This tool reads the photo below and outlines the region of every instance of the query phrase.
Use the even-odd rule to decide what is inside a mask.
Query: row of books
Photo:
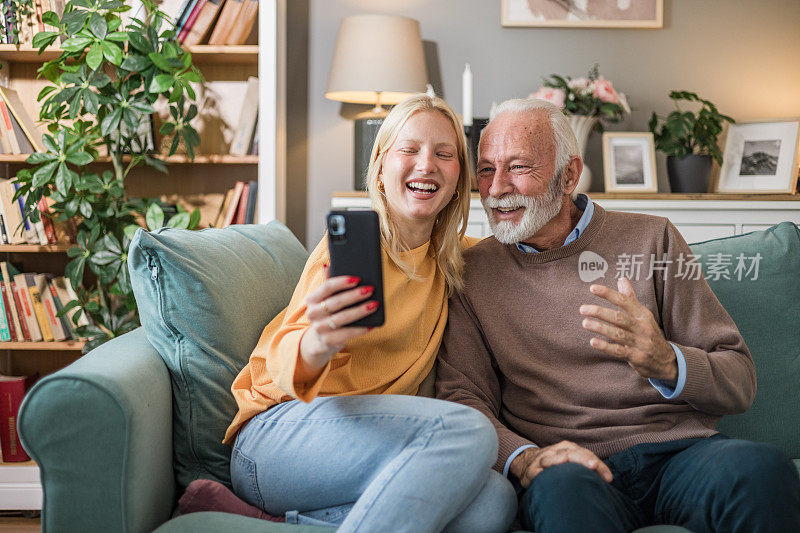
[[[226,192],[224,199],[219,212],[214,222],[211,226],[217,228],[223,228],[233,224],[253,224],[255,217],[255,212],[257,196],[257,181],[237,181],[234,187]]]
[[[186,45],[195,45],[207,43],[213,45],[240,45],[246,42],[257,20],[258,6],[258,0],[184,0],[179,10],[175,14],[167,13],[171,2],[167,0],[160,8],[173,18],[179,42]]]
[[[19,186],[7,179],[0,179],[0,241],[4,244],[27,244],[44,245],[61,243],[66,244],[75,242],[77,230],[74,221],[62,222],[55,221],[51,216],[51,210],[52,200],[48,197],[43,197],[38,204],[39,221],[34,223],[28,217],[24,216],[24,197],[13,200],[15,193]]]
[[[57,316],[63,307],[77,297],[68,279],[62,276],[36,273],[21,273],[11,262],[0,262],[0,342],[58,342],[70,339],[79,340],[76,330],[78,326],[90,324],[85,314],[81,314],[76,325],[73,320],[78,308],[72,308],[63,316]]]
[[[43,23],[43,14],[49,11],[55,12],[61,18],[65,5],[65,0],[35,0],[26,8],[21,8],[21,3],[4,0],[4,9],[0,9],[0,42],[7,44],[13,44],[32,45],[34,34],[43,31],[59,31],[55,28]],[[14,32],[15,26],[18,31]]]
[[[9,376],[0,374],[0,396],[3,400],[0,404],[0,448],[3,462],[22,462],[30,459],[22,446],[17,428],[18,413],[25,394],[33,385],[38,377],[38,374],[29,377],[21,376]]]

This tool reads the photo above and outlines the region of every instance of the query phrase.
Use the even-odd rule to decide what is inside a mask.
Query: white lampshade
[[[339,29],[325,97],[332,100],[351,103],[393,105],[412,94],[426,91],[427,79],[419,21],[406,17],[379,15],[357,15],[343,19]]]

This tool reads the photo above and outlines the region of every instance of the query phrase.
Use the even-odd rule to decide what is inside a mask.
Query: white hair
[[[494,107],[491,114],[489,124],[502,114],[509,113],[520,114],[533,111],[543,111],[549,118],[554,134],[554,139],[556,147],[555,166],[555,176],[560,178],[566,166],[573,156],[580,156],[577,139],[562,110],[553,104],[541,99],[527,98],[523,99],[509,99]],[[481,133],[487,129],[485,127]]]

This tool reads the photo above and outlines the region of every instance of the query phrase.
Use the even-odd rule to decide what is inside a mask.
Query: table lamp
[[[366,173],[373,144],[383,119],[387,113],[381,105],[395,105],[408,96],[426,91],[427,77],[419,22],[407,17],[380,15],[358,15],[344,18],[340,25],[325,97],[332,100],[349,103],[370,104],[375,106],[372,110],[356,116],[354,128],[354,186],[356,190],[365,190]]]

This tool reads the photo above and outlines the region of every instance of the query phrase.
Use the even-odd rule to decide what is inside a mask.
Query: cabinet
[[[791,221],[800,226],[800,195],[736,195],[702,194],[693,195],[677,194],[628,195],[616,194],[589,193],[591,199],[606,209],[655,215],[668,218],[689,243],[736,235],[766,228],[784,221]],[[472,194],[467,234],[474,237],[485,237],[492,234],[478,195]],[[357,192],[334,193],[331,205],[335,209],[369,208],[370,202],[365,193]]]

